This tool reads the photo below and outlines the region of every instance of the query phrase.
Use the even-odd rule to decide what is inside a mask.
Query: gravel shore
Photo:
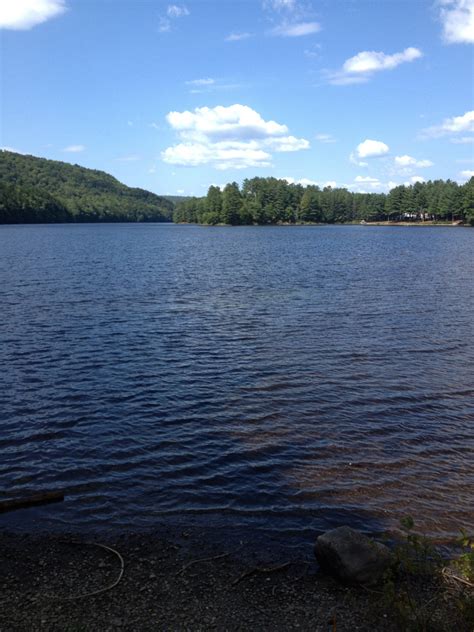
[[[345,587],[319,572],[310,550],[307,557],[267,548],[260,543],[257,548],[242,540],[227,546],[225,538],[213,536],[209,531],[185,530],[173,533],[133,534],[112,537],[52,535],[21,535],[9,533],[0,534],[0,632],[48,630],[56,631],[175,630],[309,630],[316,632],[390,631],[399,629],[395,615],[378,591]],[[455,623],[449,612],[443,612],[435,630],[450,629]],[[121,575],[123,559],[123,574],[119,582],[110,588]],[[463,625],[456,622],[456,629],[461,632]]]

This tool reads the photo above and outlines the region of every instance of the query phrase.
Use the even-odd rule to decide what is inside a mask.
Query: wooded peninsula
[[[474,226],[474,177],[461,186],[452,180],[438,180],[397,186],[388,193],[356,193],[344,188],[319,187],[314,185],[304,186],[272,177],[245,179],[241,187],[234,181],[222,189],[211,185],[205,197],[171,198],[156,195],[143,189],[127,187],[107,173],[61,162],[2,150],[0,154],[0,224],[20,223],[95,222],[158,222],[193,223],[208,225],[281,225],[321,223],[326,224],[368,222],[456,222]]]

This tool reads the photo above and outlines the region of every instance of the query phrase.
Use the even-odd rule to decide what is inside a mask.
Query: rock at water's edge
[[[392,555],[388,547],[371,539],[363,534],[347,526],[343,526],[327,532],[317,538],[315,546],[315,556],[322,569],[344,582],[348,583],[369,584],[377,582],[392,562]]]

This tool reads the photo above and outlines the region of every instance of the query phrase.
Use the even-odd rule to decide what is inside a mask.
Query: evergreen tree
[[[222,206],[221,221],[226,224],[235,225],[239,223],[242,207],[242,200],[238,185],[235,181],[226,185],[223,192],[222,199]]]

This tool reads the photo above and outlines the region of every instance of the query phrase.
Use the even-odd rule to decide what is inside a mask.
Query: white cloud
[[[265,121],[258,112],[247,106],[236,104],[229,106],[203,107],[190,111],[168,113],[166,118],[171,127],[177,132],[180,142],[162,151],[162,158],[166,163],[193,166],[209,164],[220,170],[233,168],[237,169],[249,167],[271,166],[272,152],[292,152],[309,148],[309,141],[290,135],[287,126],[273,121]]]
[[[234,169],[238,169],[250,167],[267,167],[271,166],[271,154],[260,149],[249,146],[244,143],[217,143],[207,146],[203,144],[193,143],[183,143],[167,148],[162,154],[162,159],[167,163],[185,166],[196,166],[210,164],[219,170]]]
[[[159,19],[159,23],[158,30],[161,32],[170,32],[172,25],[172,21],[179,18],[189,16],[190,13],[186,6],[182,5],[173,5],[168,5],[165,16],[161,16]]]
[[[159,23],[158,30],[161,32],[169,32],[171,29],[171,22],[168,18],[164,17],[160,17],[159,19]]]
[[[209,77],[186,81],[185,84],[190,87],[189,94],[203,94],[211,92],[234,90],[243,87],[243,84],[238,83],[226,82],[221,79],[216,79]]]
[[[0,28],[19,30],[27,30],[52,18],[65,12],[66,6],[64,0],[2,0],[0,3]]]
[[[305,178],[296,179],[292,177],[285,177],[279,179],[284,180],[290,184],[294,184],[301,185],[305,187],[310,186],[317,186],[321,188],[331,187],[332,188],[337,188],[337,182],[335,181],[318,182],[311,179]]]
[[[186,16],[189,16],[190,14],[189,10],[184,5],[178,6],[180,5],[168,5],[167,10],[167,16],[171,18],[178,18]]]
[[[358,73],[369,73],[382,70],[392,69],[405,62],[410,62],[422,56],[421,52],[418,48],[409,47],[402,52],[388,55],[382,52],[368,51],[361,52],[345,61],[343,65],[343,69],[347,74]]]
[[[449,44],[458,43],[474,43],[474,0],[440,0],[440,17],[443,27],[443,38],[445,42]]]
[[[322,143],[333,143],[337,142],[335,138],[330,134],[322,133],[320,133],[315,135],[316,140],[317,140]]]
[[[77,153],[84,151],[86,149],[84,145],[78,144],[76,145],[70,145],[64,148],[63,150],[64,152]]]
[[[376,183],[378,184],[380,182],[378,178],[376,178],[369,176],[355,176],[357,177],[353,180],[356,182],[369,183]]]
[[[369,79],[369,75],[362,75],[358,76],[354,75],[347,75],[341,72],[333,73],[329,72],[329,73],[326,72],[322,74],[325,74],[328,78],[330,85],[350,85],[367,83]]]
[[[387,154],[389,151],[389,146],[382,142],[377,140],[366,139],[357,146],[356,151],[358,158],[364,158],[380,156]]]
[[[265,141],[266,146],[271,149],[277,152],[293,152],[298,151],[309,148],[310,144],[308,140],[302,138],[298,138],[291,136],[287,136],[279,138],[270,138]]]
[[[307,186],[319,186],[319,182],[306,178],[296,179],[292,177],[285,177],[280,179],[285,181],[289,184],[298,184],[306,187]]]
[[[264,0],[263,5],[265,9],[279,11],[292,11],[297,8],[297,4],[296,0]]]
[[[413,47],[409,47],[401,52],[389,55],[382,52],[372,51],[363,51],[345,61],[341,70],[334,72],[326,72],[330,83],[334,85],[346,85],[367,82],[375,72],[393,69],[403,63],[411,62],[423,56],[423,53],[418,49]]]
[[[422,183],[426,181],[424,177],[415,175],[410,177],[409,182],[407,182],[404,184],[408,186],[417,183]]]
[[[469,136],[465,137],[451,138],[450,141],[451,142],[455,144],[469,144],[474,143],[474,136]]]
[[[215,79],[211,78],[201,78],[203,79],[198,79],[187,81],[185,83],[186,85],[199,86],[207,86],[215,84]]]
[[[224,40],[230,42],[241,41],[249,38],[253,35],[252,34],[248,32],[242,32],[238,33],[232,33],[228,35]]]
[[[278,26],[272,29],[271,34],[276,36],[289,37],[297,37],[304,36],[316,33],[320,31],[322,26],[317,22],[300,22],[298,23],[285,23]]]
[[[356,178],[353,183],[350,183],[342,186],[354,192],[359,193],[367,194],[368,193],[386,193],[390,191],[393,187],[399,186],[399,183],[391,181],[385,182],[381,181],[376,178],[372,178],[369,180],[364,180]]]
[[[360,167],[368,167],[369,165],[367,162],[363,161],[359,161],[353,151],[349,156],[349,161],[353,164]]]
[[[469,179],[472,177],[474,177],[474,170],[464,170],[460,172],[461,177],[464,179]]]
[[[430,127],[422,131],[422,137],[439,137],[448,134],[467,133],[474,132],[474,110],[471,110],[462,115],[449,118],[447,118],[439,125]]]
[[[397,166],[406,167],[415,167],[422,168],[429,167],[433,166],[433,162],[429,160],[418,160],[408,155],[404,155],[395,157],[395,162]]]
[[[465,114],[460,116],[454,117],[450,119],[446,119],[443,124],[443,129],[452,132],[462,132],[467,131],[474,132],[474,110],[465,113]]]

